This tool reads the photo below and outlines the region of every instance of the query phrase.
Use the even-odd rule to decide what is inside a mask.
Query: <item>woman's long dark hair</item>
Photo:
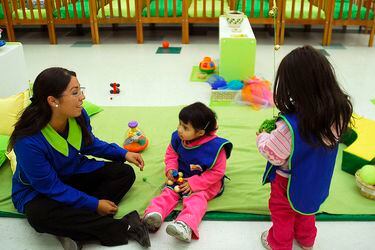
[[[321,145],[327,147],[332,147],[337,145],[338,140],[347,129],[351,121],[353,109],[349,96],[342,91],[336,79],[334,69],[326,57],[310,46],[305,46],[293,50],[281,62],[277,72],[274,88],[274,102],[276,106],[282,114],[296,113],[299,121],[299,131],[303,139],[312,145]]]
[[[10,151],[18,139],[27,136],[35,134],[45,127],[49,122],[52,115],[52,111],[47,101],[47,96],[52,96],[56,98],[60,98],[67,87],[71,80],[72,76],[76,77],[76,73],[63,68],[55,67],[54,67],[43,70],[37,77],[33,85],[33,95],[31,99],[31,103],[23,112],[21,116],[15,125],[15,128],[9,140],[8,149]],[[85,145],[92,143],[92,139],[88,131],[85,120],[82,114],[75,119],[81,128]]]
[[[179,115],[179,119],[183,122],[187,124],[187,123],[191,123],[192,127],[197,131],[199,130],[203,130],[205,131],[205,135],[209,135],[213,131],[217,130],[217,124],[216,115],[214,111],[213,111],[208,107],[204,104],[200,102],[196,102],[183,108],[180,112]]]

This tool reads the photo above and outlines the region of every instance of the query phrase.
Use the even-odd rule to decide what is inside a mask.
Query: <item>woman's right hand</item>
[[[97,213],[100,215],[104,216],[109,215],[113,215],[117,212],[118,208],[116,204],[114,202],[107,200],[101,199],[103,200],[99,200],[98,206],[97,209]]]

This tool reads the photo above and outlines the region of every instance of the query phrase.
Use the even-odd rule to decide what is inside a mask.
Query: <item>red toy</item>
[[[120,84],[116,83],[111,83],[110,86],[111,87],[113,88],[110,90],[110,94],[119,94],[120,92],[120,88],[119,90]]]
[[[170,45],[168,41],[163,41],[162,43],[162,47],[166,49],[169,48]]]

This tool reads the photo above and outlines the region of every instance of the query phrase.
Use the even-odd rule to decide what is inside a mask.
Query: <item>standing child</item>
[[[167,186],[158,197],[154,198],[146,210],[143,221],[151,232],[158,230],[163,220],[173,211],[181,197],[183,204],[183,208],[174,223],[170,224],[166,229],[168,234],[175,237],[180,240],[190,242],[192,237],[199,238],[198,227],[207,209],[207,202],[220,194],[223,190],[223,182],[226,166],[226,161],[230,156],[233,145],[225,139],[219,137],[215,134],[217,129],[216,114],[204,104],[197,102],[182,109],[179,114],[179,122],[178,129],[172,135],[171,142],[167,149],[165,157],[165,162],[166,166],[165,171],[166,176],[169,180],[173,180],[173,171],[183,172],[184,182],[178,186],[181,190],[179,194]]]
[[[293,238],[304,249],[312,249],[316,237],[315,214],[328,195],[337,153],[339,139],[350,123],[352,112],[352,105],[348,97],[340,88],[336,79],[333,67],[326,58],[309,45],[294,50],[283,59],[277,72],[274,90],[274,102],[280,113],[275,129],[270,133],[257,133],[257,145],[260,152],[268,161],[262,183],[271,182],[271,193],[269,201],[269,207],[273,224],[271,228],[262,234],[261,238],[263,245],[266,249],[292,249]]]

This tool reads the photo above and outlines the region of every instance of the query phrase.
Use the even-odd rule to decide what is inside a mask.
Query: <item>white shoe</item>
[[[168,225],[166,229],[166,232],[170,235],[180,240],[187,242],[191,242],[192,235],[192,231],[190,227],[183,222],[181,221],[177,221],[173,223]]]
[[[67,237],[57,236],[57,238],[60,242],[64,250],[80,250],[82,249],[82,245],[79,243],[75,241],[70,238]]]
[[[143,218],[143,221],[147,228],[149,232],[155,232],[160,228],[162,221],[162,217],[160,213],[156,212],[152,212],[148,214]]]
[[[264,248],[268,250],[271,250],[271,248],[269,244],[267,239],[268,237],[268,231],[269,230],[265,231],[261,234],[261,241]]]

